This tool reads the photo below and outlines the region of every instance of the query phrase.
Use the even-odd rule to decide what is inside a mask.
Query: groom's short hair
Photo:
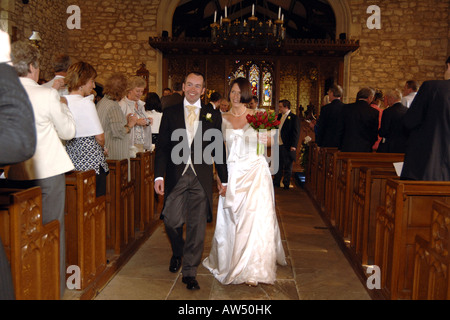
[[[190,72],[185,76],[184,83],[186,83],[188,76],[192,74],[197,76],[201,76],[203,79],[203,88],[206,87],[206,80],[204,74],[201,73],[196,71],[192,71],[194,72]]]

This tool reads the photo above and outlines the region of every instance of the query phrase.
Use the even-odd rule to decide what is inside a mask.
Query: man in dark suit
[[[209,105],[215,109],[219,110],[221,99],[222,101],[222,95],[218,92],[212,92],[210,98],[208,105]]]
[[[341,99],[343,92],[342,88],[339,85],[333,84],[328,91],[328,95],[330,103],[322,107],[319,118],[316,125],[316,142],[319,147],[333,147],[338,148],[340,143],[342,132],[342,108],[344,104],[342,103]]]
[[[357,93],[356,102],[343,106],[342,112],[343,120],[343,133],[339,150],[345,152],[372,152],[372,146],[378,138],[379,112],[370,106],[375,93],[373,89],[369,88],[363,88]]]
[[[279,103],[280,114],[278,116],[278,120],[280,121],[279,132],[279,167],[277,172],[274,177],[273,183],[275,187],[280,187],[281,180],[283,180],[284,189],[289,189],[292,172],[293,163],[296,157],[296,150],[300,134],[300,125],[298,117],[294,114],[290,112],[290,102],[287,100],[281,100]]]
[[[190,290],[200,289],[196,278],[197,268],[201,261],[206,224],[212,216],[212,203],[213,159],[220,181],[227,182],[227,169],[225,161],[225,148],[221,131],[222,119],[220,111],[207,106],[202,105],[200,98],[205,92],[205,80],[203,75],[199,73],[189,73],[186,78],[183,87],[185,97],[183,103],[163,109],[158,141],[156,146],[155,167],[155,190],[157,194],[164,195],[165,199],[162,215],[173,253],[169,268],[170,272],[177,272],[182,265],[182,280]],[[225,195],[226,187],[218,182],[219,194]],[[212,143],[209,138],[203,139],[205,132],[213,134]],[[183,227],[186,223],[186,242],[183,238]],[[211,143],[215,148],[210,147]]]
[[[402,179],[434,181],[450,181],[450,141],[449,143],[450,132],[450,56],[446,62],[447,69],[444,75],[444,80],[437,80],[425,81],[421,86],[404,118],[404,125],[410,132],[406,149],[403,169],[401,175]]]
[[[382,115],[381,124],[379,131],[379,135],[382,139],[377,150],[378,153],[405,153],[406,141],[408,136],[403,124],[403,118],[406,113],[408,108],[401,103],[402,95],[399,89],[388,91],[385,95],[385,104],[389,107],[384,110]]]
[[[161,97],[161,106],[163,110],[168,107],[179,104],[183,102],[183,92],[182,88],[183,84],[179,82],[178,82],[174,84],[173,89],[173,93]]]
[[[10,65],[10,44],[9,35],[0,29],[0,138],[0,166],[8,165],[18,163],[29,159],[34,155],[36,147],[36,128],[33,108],[26,92],[19,80],[18,76],[14,68]],[[0,300],[13,300],[15,297],[10,265],[0,238]]]

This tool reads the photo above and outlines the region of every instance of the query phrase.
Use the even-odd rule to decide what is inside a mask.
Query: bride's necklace
[[[240,114],[236,114],[233,112],[233,108],[230,112],[234,117],[239,117],[243,115],[247,111],[245,107],[244,108],[244,109],[242,113]]]

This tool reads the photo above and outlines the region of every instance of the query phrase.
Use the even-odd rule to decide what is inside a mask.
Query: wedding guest
[[[375,91],[374,97],[370,105],[373,108],[378,111],[379,115],[378,116],[378,129],[380,128],[381,124],[381,120],[383,111],[381,108],[382,101],[384,100],[383,92],[381,90],[377,89]],[[381,141],[381,137],[379,135],[377,140],[372,147],[372,151],[376,151]]]
[[[66,104],[61,104],[59,93],[54,89],[41,86],[37,83],[39,76],[39,62],[40,54],[38,49],[31,45],[29,41],[18,41],[12,44],[11,55],[13,65],[30,99],[34,112],[37,137],[36,151],[32,158],[23,162],[11,166],[6,177],[14,184],[21,188],[40,187],[42,195],[42,223],[45,224],[58,219],[60,227],[60,293],[62,298],[65,288],[65,221],[64,217],[65,197],[65,173],[75,169],[61,141],[71,139],[75,136],[76,126],[72,115]]]
[[[446,70],[444,74],[444,80],[435,80],[425,81],[419,89],[409,109],[404,117],[404,124],[409,132],[405,155],[404,164],[401,175],[401,179],[437,181],[450,181],[450,150],[448,137],[450,136],[450,122],[449,118],[450,110],[450,55],[446,62]]]
[[[0,167],[17,163],[30,159],[33,155],[36,149],[36,132],[33,108],[26,92],[21,84],[16,72],[11,64],[9,35],[0,29],[0,134]],[[10,264],[0,237],[0,300],[15,300],[15,295]]]
[[[218,92],[212,92],[210,98],[208,105],[209,104],[215,109],[219,109],[220,103],[220,102],[222,99],[222,95]]]
[[[343,90],[341,86],[335,84],[330,87],[327,96],[330,102],[323,106],[315,127],[316,133],[316,142],[319,147],[339,147],[342,134],[342,109],[344,104],[342,103],[341,98],[343,94]]]
[[[149,92],[147,95],[145,105],[146,113],[147,117],[152,119],[151,123],[152,141],[153,144],[156,145],[158,140],[159,128],[161,120],[162,114],[162,108],[160,99],[157,93],[153,92]]]
[[[36,144],[36,135],[35,120],[32,106],[27,94],[20,81],[15,70],[10,64],[10,44],[9,35],[5,32],[0,30],[0,129],[0,166],[10,164],[21,162],[32,157],[35,152]]]
[[[124,115],[133,114],[137,117],[137,123],[131,128],[129,136],[130,140],[130,156],[135,157],[137,152],[143,152],[151,149],[152,142],[151,119],[149,119],[145,112],[145,103],[141,99],[146,86],[145,80],[141,77],[136,76],[129,78],[126,96],[122,98],[119,104]],[[137,149],[132,148],[133,146]]]
[[[92,93],[95,86],[96,70],[89,64],[85,62],[77,62],[69,67],[66,77],[66,81],[70,94],[65,96],[68,102],[68,106],[74,117],[76,124],[76,133],[74,138],[66,142],[66,149],[76,170],[81,171],[95,170],[96,176],[96,197],[106,194],[106,175],[109,170],[104,153],[105,139],[104,133],[94,102],[94,96]]]
[[[403,96],[401,102],[405,107],[409,108],[416,94],[417,94],[418,88],[417,82],[413,80],[408,80],[410,81],[406,81],[406,82],[403,89]]]
[[[220,103],[219,109],[222,114],[228,112],[230,107],[230,103],[227,98],[223,98]]]
[[[108,152],[107,159],[116,160],[129,159],[129,134],[137,121],[137,116],[131,113],[124,115],[118,102],[127,94],[127,80],[126,76],[120,73],[113,73],[106,81],[104,88],[104,97],[98,102],[97,107],[98,114],[105,136],[105,146]]]
[[[69,56],[65,54],[58,54],[54,59],[52,63],[55,74],[54,78],[48,82],[41,85],[43,86],[56,89],[61,96],[69,94],[68,88],[65,83],[65,78],[68,69],[71,64],[71,60]]]
[[[257,96],[252,96],[252,98],[250,102],[249,101],[248,106],[250,109],[254,109],[254,110],[258,109],[259,104],[259,100]]]
[[[176,82],[173,86],[173,92],[167,96],[163,95],[161,98],[162,109],[164,110],[166,108],[170,106],[179,104],[183,102],[183,94],[182,85],[184,85],[180,82]]]
[[[385,96],[385,105],[389,107],[383,111],[383,112],[379,134],[382,138],[382,140],[376,152],[393,153],[404,153],[408,136],[403,124],[403,118],[408,109],[408,108],[401,104],[402,96],[400,90],[395,89],[387,92]]]
[[[343,110],[342,114],[343,118],[343,133],[339,149],[343,152],[372,152],[372,147],[378,138],[379,112],[370,106],[375,93],[373,89],[369,88],[361,88],[357,94],[356,102],[343,106]]]
[[[280,122],[278,138],[279,136],[279,168],[273,179],[273,183],[275,187],[280,187],[280,182],[283,181],[284,189],[289,189],[292,173],[293,163],[296,158],[296,150],[300,134],[300,123],[298,117],[290,111],[291,103],[285,99],[279,101],[279,107],[280,113],[277,118]]]

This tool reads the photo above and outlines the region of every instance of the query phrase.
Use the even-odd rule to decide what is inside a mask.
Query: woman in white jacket
[[[42,209],[43,225],[53,220],[58,220],[60,224],[60,264],[61,296],[63,295],[65,286],[65,250],[64,217],[65,195],[65,173],[75,169],[61,141],[71,139],[75,136],[76,126],[72,115],[66,104],[61,102],[58,92],[54,89],[40,86],[37,82],[39,78],[39,50],[26,41],[20,41],[12,44],[11,51],[11,60],[29,97],[34,111],[37,139],[35,155],[30,159],[10,167],[7,178],[19,188],[29,188],[35,186],[41,187],[42,193]]]

